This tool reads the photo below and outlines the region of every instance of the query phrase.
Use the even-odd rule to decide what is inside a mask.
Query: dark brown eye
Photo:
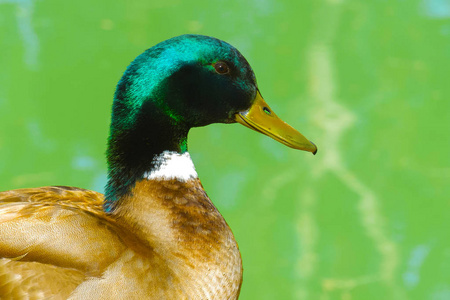
[[[219,74],[227,74],[231,71],[230,70],[228,66],[225,62],[219,61],[213,65],[215,69],[215,71]]]

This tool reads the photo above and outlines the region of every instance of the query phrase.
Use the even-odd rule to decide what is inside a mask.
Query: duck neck
[[[106,212],[110,212],[114,210],[119,199],[128,194],[138,181],[156,172],[168,157],[169,153],[181,155],[187,152],[187,136],[189,129],[179,124],[165,112],[161,111],[153,102],[147,101],[140,111],[131,117],[127,116],[129,121],[125,117],[120,115],[124,111],[123,102],[115,101],[113,108],[113,113],[108,144],[107,156],[108,164],[108,180],[106,188],[104,208]]]

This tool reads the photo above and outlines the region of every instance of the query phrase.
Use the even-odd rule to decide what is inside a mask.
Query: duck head
[[[106,191],[106,208],[110,210],[114,202],[129,191],[136,181],[142,178],[143,174],[155,167],[154,157],[165,151],[175,151],[182,154],[187,151],[187,135],[190,128],[216,123],[240,123],[247,127],[269,136],[290,147],[311,152],[316,154],[317,147],[297,131],[277,117],[263,99],[258,89],[254,73],[245,58],[232,46],[225,42],[211,37],[198,35],[183,35],[162,42],[142,53],[128,67],[118,85],[114,99],[108,151],[109,176]]]

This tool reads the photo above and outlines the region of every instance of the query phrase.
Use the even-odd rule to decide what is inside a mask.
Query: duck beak
[[[270,137],[283,144],[292,148],[311,152],[316,155],[317,149],[316,145],[307,139],[300,133],[282,120],[273,112],[261,96],[259,91],[258,91],[253,105],[248,110],[236,113],[235,117],[235,121],[245,126]]]

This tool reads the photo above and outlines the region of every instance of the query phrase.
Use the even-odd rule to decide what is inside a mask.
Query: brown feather
[[[243,274],[240,254],[232,233],[225,221],[206,195],[199,180],[195,179],[184,183],[175,180],[165,181],[143,180],[137,183],[130,195],[122,198],[117,210],[109,215],[101,209],[104,199],[102,194],[82,189],[67,187],[47,187],[0,192],[0,258],[0,299],[141,299],[237,299]]]

